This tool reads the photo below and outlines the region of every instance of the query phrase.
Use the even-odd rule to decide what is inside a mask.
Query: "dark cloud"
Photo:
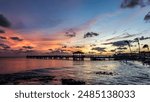
[[[126,47],[119,47],[116,49],[121,50],[126,50],[128,48]]]
[[[35,47],[29,46],[22,46],[22,48],[27,49],[33,49]]]
[[[106,52],[105,48],[106,49],[105,47],[94,47],[96,48],[92,48],[91,50],[95,50],[101,52]]]
[[[125,41],[127,40],[122,40],[124,41],[120,41],[112,42],[113,47],[114,46],[116,46],[119,47],[117,46],[122,47],[127,45],[129,44]],[[129,41],[127,42],[131,42],[133,41]]]
[[[1,13],[0,15],[0,26],[9,28],[11,25],[11,24],[6,17],[4,17]]]
[[[61,47],[63,48],[67,48],[67,46],[65,45],[63,46]]]
[[[49,51],[53,51],[53,49],[48,49]]]
[[[96,36],[100,35],[98,33],[90,32],[86,33],[84,36],[84,38],[87,38]]]
[[[123,0],[123,2],[121,4],[121,8],[133,8],[137,6],[145,7],[146,6],[150,5],[150,0]],[[147,22],[149,22],[150,18],[150,12],[149,12],[145,15],[144,20]]]
[[[121,8],[132,8],[140,4],[139,3],[140,0],[123,0],[123,2],[121,4]]]
[[[26,56],[27,52],[29,54],[35,54],[36,53],[37,55],[37,51],[36,50],[26,49],[27,50],[21,49],[17,49],[19,50],[11,50],[11,52],[15,53],[13,54],[18,54],[24,56]]]
[[[102,43],[102,45],[112,45],[112,42],[107,42],[109,43]]]
[[[134,39],[135,43],[137,40],[145,40],[150,39],[150,37],[146,37],[142,36],[138,38],[136,38]]]
[[[17,41],[22,41],[24,40],[18,37],[10,37],[10,39]]]
[[[24,53],[26,52],[22,49],[15,49],[17,50],[11,49],[10,51],[16,54]]]
[[[56,49],[51,51],[50,50],[50,54],[68,54],[67,51],[68,50]]]
[[[3,49],[7,49],[11,48],[11,47],[5,44],[0,44],[0,47]]]
[[[121,8],[133,8],[137,6],[144,7],[148,5],[149,5],[150,1],[150,0],[123,0],[123,2],[121,4]]]
[[[139,34],[134,34],[124,33],[122,38],[129,38],[137,35]]]
[[[118,36],[116,36],[106,40],[107,41],[116,40],[128,38],[133,37],[139,34],[134,34],[124,33]]]
[[[146,22],[150,22],[150,12],[149,12],[145,15],[144,19]]]
[[[134,40],[130,40],[126,41],[128,40],[115,41],[116,42],[103,43],[103,45],[110,45],[118,47],[123,47],[135,42],[137,42],[137,40],[145,40],[150,39],[150,37],[146,37],[142,36],[143,37],[135,38]],[[130,46],[132,46],[131,44]],[[134,47],[135,47],[135,46],[134,45]]]
[[[129,44],[127,42],[127,40],[121,40],[123,41],[118,41],[107,43],[103,43],[103,45],[110,45],[118,47],[123,47]],[[130,40],[128,42],[131,43],[134,41]]]
[[[73,46],[73,48],[84,48],[84,46]]]
[[[0,36],[0,39],[8,39],[6,37],[2,36]]]
[[[76,36],[76,32],[72,29],[69,29],[69,30],[65,32],[65,36],[70,37],[71,38]]]
[[[0,33],[5,33],[5,31],[1,29],[0,28]]]
[[[116,49],[112,49],[114,50],[110,50],[110,52],[116,52]]]
[[[91,44],[90,47],[92,47],[96,46],[96,44]]]

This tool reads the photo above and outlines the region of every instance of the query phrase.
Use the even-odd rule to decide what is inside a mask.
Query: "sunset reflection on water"
[[[86,82],[86,84],[133,84],[150,84],[150,73],[149,66],[144,66],[139,62],[135,62],[129,61],[125,63],[121,61],[87,61],[89,60],[83,61],[62,60],[43,60],[35,59],[15,58],[3,58],[5,59],[0,59],[0,74],[3,79],[5,74],[8,78],[9,81],[9,77],[14,77],[18,79],[17,77],[21,76],[30,76],[28,81],[26,78],[25,80],[23,79],[16,80],[14,78],[13,81],[17,81],[20,84],[43,84],[43,82],[41,81],[46,80],[47,83],[44,83],[45,84],[62,84],[61,81],[62,78],[69,79],[81,80],[85,82]],[[54,77],[52,81],[47,80],[47,76],[45,79],[43,77],[43,75],[49,76],[53,76]],[[8,84],[14,84],[10,82],[9,82]],[[33,77],[33,78],[30,77],[34,76]],[[43,79],[40,79],[42,77]]]

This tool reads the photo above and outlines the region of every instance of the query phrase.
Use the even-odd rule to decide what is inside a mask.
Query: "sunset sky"
[[[134,0],[140,2],[134,5],[126,5],[124,1],[129,1],[128,3],[133,0],[70,0],[0,0],[0,56],[18,56],[24,55],[27,53],[37,53],[37,54],[54,52],[55,53],[69,53],[73,51],[82,51],[86,53],[111,54],[113,54],[115,50],[129,52],[128,44],[122,43],[126,40],[132,41],[131,42],[132,51],[138,52],[137,42],[134,41],[135,38],[139,38],[142,51],[148,49],[142,49],[143,45],[147,43],[150,47],[150,27],[149,18],[144,20],[150,9],[149,2],[148,0]],[[121,4],[124,5],[124,7],[121,7]]]

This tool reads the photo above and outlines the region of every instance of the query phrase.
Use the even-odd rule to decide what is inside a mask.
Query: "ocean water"
[[[150,66],[142,64],[142,62],[134,61],[126,61],[128,62],[122,61],[87,61],[89,60],[83,61],[62,60],[50,60],[36,59],[16,58],[1,58],[0,61],[0,84],[4,84],[9,85],[14,84],[33,85],[31,84],[40,85],[58,85],[67,84],[68,81],[72,81],[76,84],[80,83],[88,85],[150,85]]]

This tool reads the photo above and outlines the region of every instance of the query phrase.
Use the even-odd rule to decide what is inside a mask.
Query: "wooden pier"
[[[107,56],[93,55],[85,54],[82,52],[78,51],[76,52],[75,52],[71,54],[58,54],[44,55],[30,55],[26,56],[26,58],[39,59],[48,59],[63,60],[67,60],[80,61],[84,61],[86,59],[90,59],[91,61],[104,60],[111,60],[114,58],[111,56]]]
[[[35,59],[49,59],[62,60],[66,60],[81,61],[85,61],[83,60],[88,59],[92,61],[105,60],[111,60],[115,59],[111,56],[106,56],[92,55],[76,55],[72,54],[74,55],[30,55],[26,56],[26,58]]]
[[[42,55],[30,55],[26,56],[26,58],[39,59],[49,59],[62,60],[66,60],[81,61],[85,61],[83,60],[88,59],[92,61],[96,61],[107,60],[134,60],[145,62],[143,61],[147,62],[150,62],[150,53],[143,53],[142,55],[142,52],[139,56],[139,54],[131,54],[133,55],[129,54],[120,54],[109,56],[93,55],[88,54],[84,54],[83,52],[78,51],[76,52],[75,52],[71,54],[58,54]],[[144,54],[148,54],[146,55]]]

